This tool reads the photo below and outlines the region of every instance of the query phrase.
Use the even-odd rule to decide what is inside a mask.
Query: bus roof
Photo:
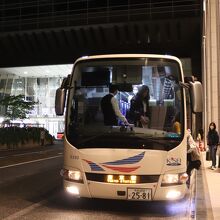
[[[80,61],[87,60],[98,59],[115,58],[154,58],[169,59],[174,60],[180,63],[181,65],[181,63],[180,59],[174,56],[168,55],[151,54],[107,54],[103,55],[99,55],[85,56],[79,58],[74,62],[76,63]]]

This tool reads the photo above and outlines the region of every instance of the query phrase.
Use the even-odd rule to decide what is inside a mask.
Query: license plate
[[[141,188],[128,188],[127,191],[127,199],[130,200],[151,200],[152,198],[152,191],[151,189]]]

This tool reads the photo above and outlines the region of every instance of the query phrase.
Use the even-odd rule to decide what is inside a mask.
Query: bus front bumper
[[[99,182],[91,181],[87,181],[86,183],[82,183],[72,182],[64,179],[63,185],[66,192],[76,197],[96,198],[107,199],[127,200],[144,201],[179,200],[185,196],[187,189],[186,184],[177,185],[162,187],[158,183],[136,184],[115,184]]]

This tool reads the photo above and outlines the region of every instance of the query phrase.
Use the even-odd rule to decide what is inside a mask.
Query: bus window
[[[67,112],[67,137],[70,142],[78,148],[90,148],[95,147],[104,148],[108,147],[115,148],[122,147],[137,148],[141,145],[154,149],[170,150],[179,144],[183,136],[182,132],[175,132],[173,128],[173,124],[175,120],[175,115],[179,113],[180,119],[181,131],[183,131],[183,115],[182,92],[182,88],[179,87],[178,83],[180,79],[180,72],[179,65],[175,61],[167,60],[162,61],[157,59],[151,59],[147,60],[143,59],[109,59],[104,61],[100,60],[82,62],[76,65],[74,69],[72,81],[72,88],[69,93],[69,102]],[[117,85],[121,88],[131,88],[129,89],[120,89],[116,97],[120,111],[127,119],[133,128],[122,129],[123,123],[118,117],[116,126],[105,126],[100,104],[102,97],[109,93],[109,83]],[[133,119],[129,118],[132,98],[136,96],[139,89],[145,86],[149,91],[147,122],[147,126],[136,125]],[[149,145],[149,137],[154,139],[166,143],[166,140],[170,138],[174,140],[169,146],[156,143]],[[141,108],[147,108],[144,104]]]

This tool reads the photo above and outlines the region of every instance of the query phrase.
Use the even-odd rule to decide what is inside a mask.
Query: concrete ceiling
[[[140,22],[122,23],[113,24],[62,28],[51,30],[39,30],[0,34],[0,67],[27,66],[31,66],[57,64],[72,63],[79,57],[87,55],[117,53],[154,53],[171,54],[180,57],[191,57],[193,52],[200,48],[200,18],[183,18],[185,19],[167,20],[160,20]]]
[[[3,13],[1,14],[0,33],[0,68],[16,67],[67,64],[71,64],[79,57],[89,55],[99,54],[148,53],[169,54],[177,56],[181,58],[186,57],[192,58],[192,65],[197,67],[192,71],[200,72],[202,16],[202,1],[196,0],[160,0],[148,1],[144,0],[132,1],[123,0],[119,1],[104,1],[92,0],[87,2],[70,0],[71,1],[40,1],[36,2],[22,1],[18,4],[17,1],[4,1],[3,6]],[[60,71],[55,69],[50,71],[61,75]],[[39,74],[45,74],[45,70],[39,69]]]

